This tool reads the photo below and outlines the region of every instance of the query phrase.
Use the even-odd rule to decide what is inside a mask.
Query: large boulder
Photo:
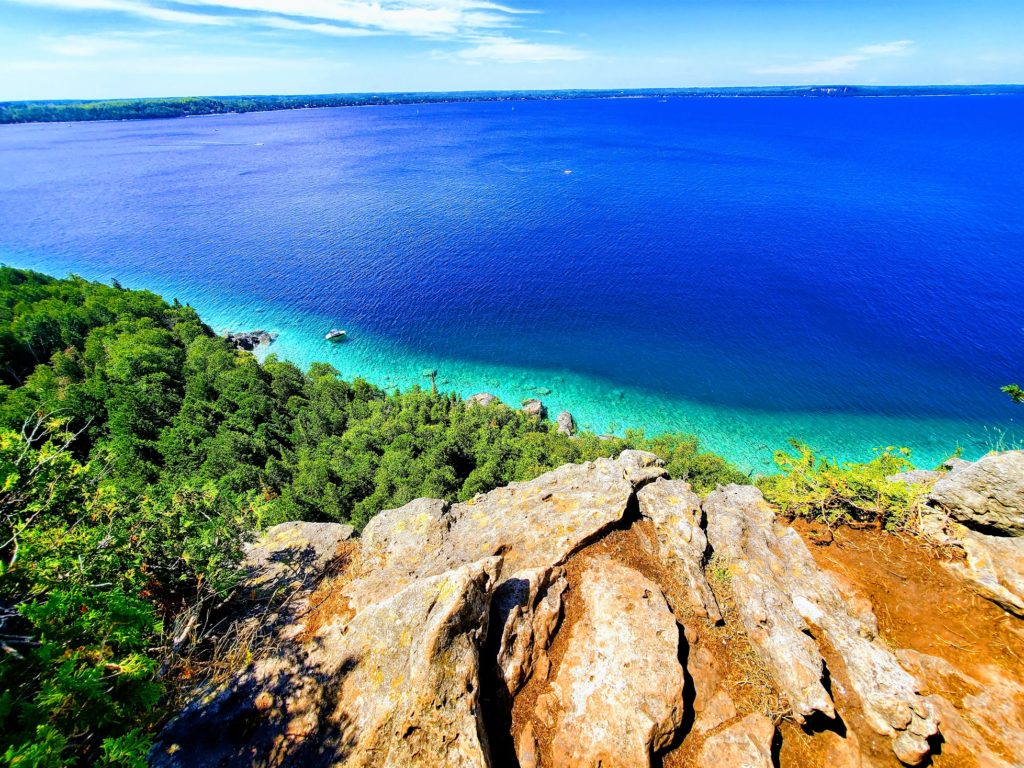
[[[685,481],[660,479],[640,489],[637,496],[641,515],[653,525],[657,542],[658,556],[664,566],[668,580],[673,584],[669,596],[674,604],[684,598],[689,607],[699,615],[718,623],[722,617],[715,596],[704,575],[704,567],[707,556],[708,545],[704,530],[704,515],[699,498]],[[677,611],[684,607],[679,605]]]
[[[544,404],[539,399],[528,399],[523,401],[522,406],[523,412],[532,417],[538,419],[543,419],[547,417],[547,410]]]
[[[574,435],[576,431],[576,425],[572,415],[567,411],[563,411],[558,414],[556,421],[557,429],[559,433],[570,436]]]
[[[944,511],[954,520],[982,532],[1012,536],[1024,536],[1024,449],[989,455],[935,483],[928,497],[929,504]]]
[[[484,407],[494,403],[499,403],[500,401],[495,395],[486,392],[482,392],[473,395],[466,399],[467,406],[480,406]]]
[[[668,745],[682,720],[684,674],[678,659],[678,627],[660,589],[638,572],[603,555],[590,561],[580,577],[580,593],[584,608],[573,626],[556,676],[549,691],[537,699],[537,717],[551,728],[550,768],[582,768],[650,766],[652,753]]]
[[[232,332],[225,333],[225,338],[231,345],[240,350],[249,351],[253,351],[260,347],[268,345],[274,342],[277,338],[277,334],[262,330],[256,330],[252,331]]]
[[[566,465],[528,482],[514,483],[450,507],[438,500],[417,500],[402,508],[381,513],[370,521],[363,533],[363,552],[357,576],[343,588],[346,597],[355,612],[419,579],[433,575],[494,555],[503,555],[504,564],[500,578],[501,583],[525,570],[562,564],[568,556],[622,519],[635,488],[665,474],[661,460],[652,454],[636,451],[624,451],[617,460],[605,459],[578,465]]]
[[[154,768],[220,768],[224,766],[352,766],[436,767],[486,768],[489,764],[479,701],[479,644],[487,628],[490,601],[501,558],[489,558],[434,577],[427,577],[362,611],[351,620],[327,622],[313,636],[289,646],[274,657],[256,662],[222,689],[198,699],[165,729],[149,757]]]
[[[777,523],[773,512],[755,487],[731,485],[714,491],[705,502],[708,538],[716,554],[727,561],[737,609],[751,643],[758,650],[792,705],[795,718],[800,721],[817,711],[831,718],[836,714],[833,700],[823,684],[824,661],[813,637],[821,637],[842,660],[844,676],[868,724],[876,733],[891,738],[893,752],[904,763],[917,764],[926,758],[931,748],[928,740],[938,732],[938,725],[929,704],[918,694],[920,686],[917,680],[903,669],[891,651],[877,636],[877,623],[869,608],[850,601],[834,578],[820,569],[796,531]]]

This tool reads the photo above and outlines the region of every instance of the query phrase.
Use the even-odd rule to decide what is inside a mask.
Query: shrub
[[[910,451],[905,448],[887,447],[879,450],[872,460],[863,463],[841,462],[819,456],[807,445],[794,440],[791,444],[793,452],[777,451],[773,459],[782,472],[760,478],[758,484],[768,500],[777,505],[785,515],[821,520],[829,525],[846,522],[873,523],[890,530],[900,529],[908,524],[916,507],[920,489],[904,483],[888,481],[886,477],[914,468],[909,459]]]

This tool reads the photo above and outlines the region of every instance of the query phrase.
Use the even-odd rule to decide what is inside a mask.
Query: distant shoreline
[[[934,86],[835,86],[829,85],[705,88],[525,91],[413,92],[272,96],[179,97],[100,100],[0,101],[0,124],[82,122],[160,119],[224,114],[342,107],[518,101],[641,98],[815,98],[977,96],[1024,95],[1024,84],[1004,85]]]

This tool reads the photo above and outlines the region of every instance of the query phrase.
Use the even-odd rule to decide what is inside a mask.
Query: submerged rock
[[[683,716],[683,671],[678,659],[678,627],[659,588],[636,571],[604,556],[591,561],[581,576],[580,589],[584,610],[571,629],[568,645],[550,691],[537,700],[537,716],[552,727],[551,768],[575,767],[650,766],[652,752],[669,744]]]
[[[952,519],[969,527],[988,533],[1011,536],[1024,536],[1024,449],[985,456],[971,465],[958,470],[936,483],[928,497],[928,503],[949,515]]]

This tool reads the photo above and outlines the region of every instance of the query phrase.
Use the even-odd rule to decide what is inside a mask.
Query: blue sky
[[[282,93],[539,88],[604,88],[826,83],[904,84],[1024,82],[1024,0],[525,0],[0,0],[0,100]]]

